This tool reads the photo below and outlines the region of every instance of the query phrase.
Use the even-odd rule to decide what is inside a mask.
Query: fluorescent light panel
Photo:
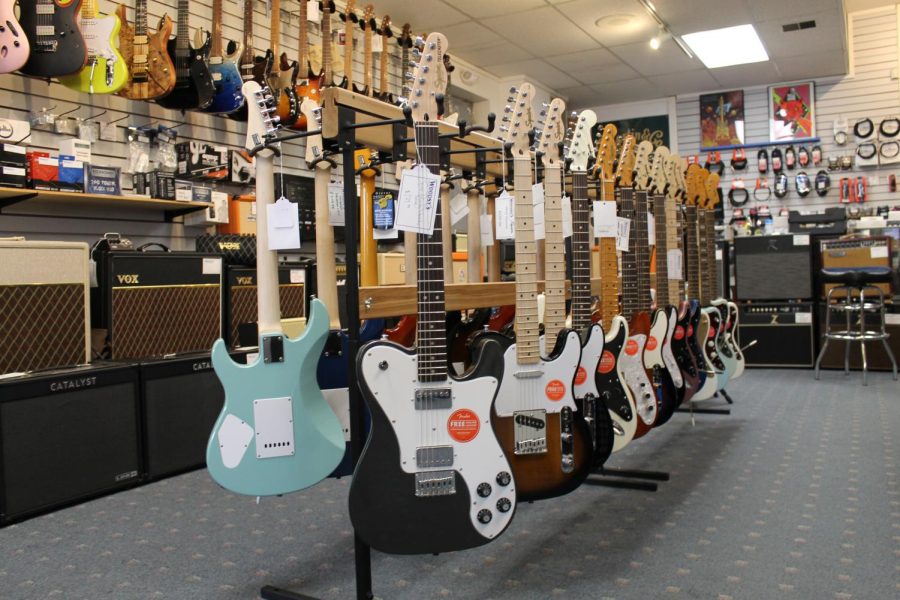
[[[683,40],[700,59],[706,67],[711,69],[743,64],[761,62],[769,60],[768,55],[754,27],[749,24],[698,32],[681,36]]]

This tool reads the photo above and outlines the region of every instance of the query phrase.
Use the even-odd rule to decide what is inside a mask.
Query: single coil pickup
[[[571,407],[564,407],[560,413],[561,467],[562,472],[569,473],[574,470],[574,416]]]
[[[415,390],[415,410],[448,409],[452,407],[452,392],[450,388],[427,388]]]
[[[527,370],[519,370],[514,373],[514,377],[518,379],[529,379],[538,378],[543,376],[543,370],[539,369],[531,369]]]
[[[418,497],[428,497],[443,496],[455,494],[455,473],[451,470],[445,470],[441,471],[434,471],[415,473],[415,495]]]
[[[430,446],[426,447],[418,447],[416,450],[416,464],[418,468],[427,468],[452,467],[454,460],[454,452],[452,446]]]
[[[516,424],[531,428],[540,430],[545,428],[547,426],[543,420],[523,414],[516,414],[515,419]]]

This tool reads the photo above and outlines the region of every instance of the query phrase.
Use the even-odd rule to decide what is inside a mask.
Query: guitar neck
[[[300,0],[299,5],[299,21],[298,44],[298,61],[300,72],[300,78],[306,79],[310,71],[309,66],[308,31],[308,8],[306,0]]]
[[[715,239],[715,215],[713,209],[704,210],[705,228],[705,236],[708,272],[707,273],[708,291],[706,295],[708,301],[711,301],[719,296],[718,291],[718,273],[716,257],[717,246]]]
[[[656,271],[656,292],[657,306],[660,307],[669,302],[670,294],[668,275],[668,224],[666,212],[666,200],[665,196],[658,194],[652,197],[655,229]]]
[[[364,77],[363,82],[368,96],[374,96],[372,67],[373,59],[372,45],[373,33],[371,26],[367,22],[364,34]]]
[[[244,20],[243,41],[243,50],[241,60],[241,65],[242,69],[247,70],[252,69],[254,61],[255,55],[253,37],[253,0],[244,0],[244,7],[243,16]],[[146,0],[141,1],[145,4]]]
[[[517,363],[522,364],[538,364],[540,357],[538,311],[537,296],[537,254],[534,227],[533,208],[531,188],[532,184],[532,161],[528,153],[514,157],[515,215],[516,304],[516,314],[515,318]]]
[[[643,312],[649,312],[651,308],[650,279],[650,256],[648,236],[648,194],[646,190],[634,190],[634,210],[635,214],[630,235],[634,242],[634,248],[636,267],[637,310]]]
[[[631,220],[631,229],[629,237],[628,251],[622,253],[622,313],[629,318],[639,311],[639,294],[637,277],[638,261],[636,254],[635,235],[636,223],[635,214],[634,189],[630,187],[624,187],[620,189],[621,199],[621,212],[623,217]]]
[[[467,223],[467,282],[472,283],[482,283],[482,270],[481,261],[482,255],[481,232],[481,192],[479,188],[473,187],[467,191],[467,204],[468,208]]]
[[[336,329],[340,327],[337,293],[336,269],[334,231],[328,220],[328,190],[331,179],[331,168],[327,161],[322,161],[315,167],[315,186],[314,190],[316,211],[316,259],[317,265],[316,272],[317,282],[316,295],[324,304],[329,313],[331,329]]]
[[[700,300],[700,260],[699,241],[698,237],[699,233],[699,228],[697,210],[697,206],[690,205],[685,208],[686,259],[688,287],[688,293],[691,298]]]
[[[147,0],[137,0],[135,6],[135,19],[134,21],[135,37],[146,36],[147,34],[147,12],[146,8],[147,4]]]
[[[545,308],[544,315],[545,337],[552,342],[564,327],[566,318],[565,301],[565,247],[562,226],[562,207],[561,203],[562,187],[562,171],[559,163],[551,160],[544,168],[545,258]]]
[[[258,334],[280,333],[282,331],[280,321],[280,308],[278,290],[278,271],[277,252],[268,249],[267,232],[267,206],[274,204],[274,173],[272,152],[264,151],[256,155],[256,186],[257,218],[256,257],[257,267],[258,311]]]
[[[599,242],[601,287],[600,306],[603,326],[606,331],[611,330],[613,319],[619,311],[619,296],[620,290],[618,266],[618,261],[615,238],[609,237],[602,237]],[[606,179],[601,182],[600,200],[605,201],[614,201],[615,189],[615,181],[611,179]]]
[[[665,216],[666,242],[668,251],[681,250],[681,223],[679,206],[675,199],[666,197],[665,202]],[[684,272],[682,268],[682,275],[681,279],[674,279],[667,282],[669,289],[669,303],[677,306],[683,300],[683,290],[682,285]]]
[[[402,83],[403,79],[402,75],[406,68],[409,63],[409,40],[404,38],[402,42],[401,65],[400,69],[401,71],[401,89],[398,90],[398,96],[402,97],[403,95]]]
[[[222,33],[222,0],[213,0],[212,14],[211,47],[211,56],[220,57],[223,55]]]
[[[97,0],[84,0],[84,1],[80,10],[80,14],[82,19],[92,19],[97,17],[99,13],[98,7]]]
[[[450,218],[442,219],[442,241],[443,239],[442,253],[444,264],[448,266],[444,273],[445,283],[453,283],[452,252],[452,232]],[[440,203],[444,214],[450,214],[450,186],[447,184],[442,184],[440,188]]]
[[[591,284],[590,280],[591,272],[590,251],[590,212],[587,194],[587,174],[583,171],[577,171],[573,173],[572,196],[572,212],[573,216],[571,253],[572,259],[572,285],[571,298],[572,326],[577,332],[585,329],[591,325]]]
[[[176,50],[180,56],[186,56],[190,49],[189,18],[189,0],[179,0],[178,5],[178,15],[176,45]],[[178,68],[180,65],[176,65]]]
[[[384,33],[382,33],[382,50],[380,56],[380,81],[379,90],[380,94],[384,95],[389,93],[388,86],[388,58],[389,54],[388,49],[388,36]]]
[[[331,56],[332,44],[331,11],[323,2],[322,29],[322,48],[323,78],[326,85],[331,85],[333,80],[332,77],[332,54]]]
[[[352,62],[353,46],[353,22],[350,13],[346,13],[346,19],[344,29],[345,34],[344,43],[344,74],[347,84],[347,89],[352,90],[353,82],[353,66]]]
[[[280,0],[270,0],[271,4],[270,7],[271,11],[270,22],[270,47],[275,58],[276,66],[280,52]]]

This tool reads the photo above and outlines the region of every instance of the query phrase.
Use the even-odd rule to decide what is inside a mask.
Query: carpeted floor
[[[586,486],[561,499],[520,506],[512,525],[500,539],[478,550],[438,556],[396,557],[373,553],[374,592],[379,599],[631,599],[676,598],[765,600],[770,598],[883,600],[900,597],[900,493],[898,489],[895,432],[900,432],[900,385],[884,374],[872,374],[868,388],[860,387],[860,375],[826,371],[817,383],[809,371],[751,371],[730,386],[736,402],[731,417],[699,415],[693,428],[688,415],[677,415],[668,425],[613,457],[610,467],[670,470],[672,478],[655,493]],[[349,480],[328,481],[303,493],[260,502],[226,493],[199,471],[75,507],[0,530],[0,599],[254,599],[264,583],[289,588],[326,600],[355,598],[352,535],[345,504]]]

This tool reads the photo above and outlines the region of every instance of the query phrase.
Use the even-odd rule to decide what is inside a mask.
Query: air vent
[[[797,31],[814,28],[817,26],[815,20],[810,20],[806,21],[788,24],[783,25],[783,32],[790,32]]]

